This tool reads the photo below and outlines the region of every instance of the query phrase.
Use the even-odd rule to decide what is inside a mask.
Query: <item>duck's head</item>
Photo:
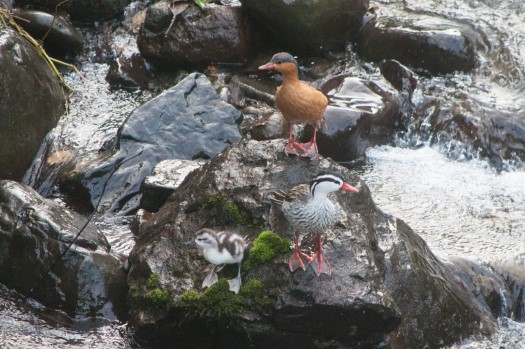
[[[269,62],[263,65],[258,67],[259,70],[274,70],[283,74],[288,73],[293,73],[293,72],[297,73],[298,64],[294,57],[290,54],[285,52],[281,52],[275,54]]]
[[[316,177],[310,182],[310,191],[312,196],[314,197],[317,195],[321,196],[325,196],[330,192],[338,191],[338,190],[350,192],[359,192],[359,190],[345,182],[342,178],[336,175],[330,174],[321,174]]]
[[[199,246],[205,249],[212,248],[214,248],[218,246],[217,235],[213,230],[205,228],[202,228],[197,234],[194,241]]]

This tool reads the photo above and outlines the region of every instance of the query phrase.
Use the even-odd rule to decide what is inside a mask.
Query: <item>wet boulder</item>
[[[119,129],[115,149],[109,149],[110,156],[82,173],[82,184],[89,191],[93,207],[99,206],[102,211],[121,214],[134,213],[140,205],[142,183],[158,162],[168,159],[210,159],[241,137],[237,125],[241,116],[240,112],[220,99],[210,82],[203,74],[194,73],[189,75],[176,85],[133,111]]]
[[[202,9],[187,2],[170,2],[162,1],[156,3],[148,8],[144,24],[137,38],[137,43],[142,56],[153,64],[167,68],[174,69],[190,65],[201,65],[205,66],[213,62],[226,63],[242,63],[247,57],[250,44],[250,27],[247,19],[240,7],[220,6],[210,6]]]
[[[396,98],[397,92],[380,87],[376,83],[349,76],[338,76],[326,82],[322,88],[329,98],[329,105],[324,115],[325,124],[318,134],[318,145],[320,153],[337,161],[352,161],[364,156],[366,151],[369,147],[391,143],[401,116],[400,105]],[[311,136],[303,137],[305,141]]]
[[[180,185],[187,175],[205,164],[206,160],[185,160],[176,159],[172,160],[164,160],[155,165],[151,174],[146,177],[141,188],[142,195],[140,205],[145,210],[151,212],[156,212],[165,203],[168,198]]]
[[[13,13],[15,21],[37,40],[42,41],[47,53],[54,57],[71,59],[77,55],[82,49],[83,45],[83,38],[70,21],[68,16],[63,14],[53,15],[45,12],[32,10],[20,9],[16,9]]]
[[[17,32],[3,25],[0,29],[0,89],[2,96],[0,100],[0,165],[0,178],[20,180],[35,156],[45,136],[57,123],[60,116],[64,113],[66,100],[60,81],[53,73],[51,69],[36,49],[24,38]]]
[[[104,235],[92,224],[87,224],[86,218],[51,201],[43,198],[31,188],[13,181],[3,180],[0,183],[0,247],[1,251],[0,266],[0,282],[8,287],[36,300],[49,307],[62,310],[71,316],[99,316],[114,320],[124,315],[126,305],[121,302],[126,291],[125,274],[121,267],[123,260],[110,252],[110,247]],[[84,229],[76,239],[77,233]]]
[[[296,53],[307,52],[316,52],[343,47],[347,41],[354,40],[361,25],[363,16],[369,4],[368,0],[348,1],[343,0],[313,1],[270,0],[262,2],[257,0],[241,0],[242,6],[252,19],[269,32],[271,36],[268,41],[276,41],[283,45],[288,50],[292,50]]]
[[[416,145],[423,141],[442,147],[444,152],[450,157],[462,160],[476,157],[487,159],[495,169],[500,170],[517,166],[525,160],[525,120],[516,111],[516,105],[493,103],[493,97],[489,95],[480,95],[470,94],[460,89],[438,85],[430,89],[427,89],[425,95],[414,109],[409,122],[406,138],[410,145]],[[520,100],[519,91],[506,90],[506,98]]]
[[[68,13],[73,21],[89,23],[90,22],[104,21],[118,18],[122,16],[124,12],[124,8],[129,4],[130,0],[83,0],[67,1],[65,2],[61,0],[17,0],[16,2],[19,7],[28,7],[53,13],[58,10],[60,12],[62,11]]]
[[[478,64],[476,57],[475,50],[479,40],[479,35],[467,25],[452,21],[434,17],[418,16],[418,18],[407,18],[379,16],[367,22],[360,31],[357,43],[357,51],[363,59],[376,62],[380,62],[384,60],[395,60],[417,71],[426,71],[432,74],[444,74],[459,71],[468,72],[473,70]]]
[[[199,348],[228,347],[268,348],[332,346],[356,348],[377,348],[389,345],[393,348],[441,347],[476,333],[491,334],[495,329],[495,319],[487,314],[471,293],[428,248],[425,242],[400,220],[384,214],[375,205],[367,186],[352,172],[323,157],[308,163],[283,155],[284,140],[261,141],[243,140],[234,144],[202,167],[189,175],[156,214],[142,214],[140,224],[135,225],[137,242],[130,256],[129,288],[130,320],[140,336],[159,346],[172,342]],[[310,267],[290,273],[287,262],[290,256],[290,238],[294,235],[277,206],[270,204],[271,191],[278,189],[287,190],[297,184],[307,182],[319,172],[337,173],[361,190],[358,194],[338,193],[331,197],[342,206],[344,213],[340,223],[324,233],[324,251],[332,266],[332,275],[316,276]],[[242,285],[239,294],[230,293],[226,280],[236,275],[236,266],[226,267],[219,273],[219,283],[205,290],[200,286],[210,266],[204,259],[201,251],[186,244],[200,227],[237,232],[251,240],[242,269]],[[305,251],[311,251],[315,244],[313,235],[305,235],[301,245]]]

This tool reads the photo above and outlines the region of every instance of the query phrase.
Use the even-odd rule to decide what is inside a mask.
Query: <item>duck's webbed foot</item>
[[[218,282],[218,278],[215,268],[216,270],[216,266],[214,266],[206,277],[203,281],[202,286],[204,288],[209,287]]]
[[[302,156],[302,154],[304,150],[303,145],[294,141],[289,141],[289,142],[284,149],[285,154],[289,156],[293,155],[296,156]]]
[[[299,156],[304,157],[313,160],[317,158],[318,156],[318,148],[316,143],[317,142],[313,140],[309,142],[301,145],[303,149],[303,153]]]

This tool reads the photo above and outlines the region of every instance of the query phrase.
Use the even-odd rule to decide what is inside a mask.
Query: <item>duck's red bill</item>
[[[358,192],[360,191],[356,188],[346,183],[344,183],[342,187],[339,189],[342,190],[350,192]]]
[[[258,67],[259,70],[270,70],[274,69],[274,65],[272,63],[268,63]]]

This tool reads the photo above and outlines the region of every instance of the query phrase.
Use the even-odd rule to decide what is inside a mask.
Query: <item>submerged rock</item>
[[[154,64],[175,70],[182,66],[193,65],[207,65],[213,62],[226,63],[241,63],[247,58],[250,41],[250,28],[247,20],[240,7],[219,6],[207,7],[201,10],[195,5],[191,5],[185,2],[172,2],[160,1],[148,8],[145,21],[137,39],[139,49],[143,57]],[[176,6],[186,6],[179,11]]]
[[[20,180],[32,162],[45,136],[57,123],[59,118],[65,111],[66,99],[60,82],[34,46],[30,43],[17,32],[5,26],[0,26],[0,89],[2,96],[0,100],[0,165],[0,178]]]
[[[130,256],[131,267],[128,278],[131,321],[139,335],[161,346],[171,341],[200,348],[223,347],[251,347],[258,348],[313,347],[323,345],[351,348],[377,348],[391,341],[391,348],[417,348],[447,345],[476,333],[491,334],[495,329],[495,319],[487,314],[472,294],[428,248],[424,241],[402,222],[381,212],[375,205],[365,184],[349,171],[322,157],[310,162],[282,155],[285,140],[269,141],[240,141],[225,150],[208,164],[190,174],[156,214],[141,215],[141,223],[136,225],[137,242]],[[269,233],[260,234],[268,228],[287,239],[293,235],[279,211],[270,205],[270,192],[277,189],[287,190],[299,183],[307,182],[319,172],[338,173],[361,190],[358,194],[338,194],[335,198],[343,208],[344,214],[339,224],[324,234],[325,253],[333,268],[333,274],[316,277],[311,267],[290,274],[287,263],[290,253]],[[230,292],[224,278],[235,276],[236,268],[226,268],[220,274],[220,282],[205,291],[200,288],[208,265],[199,250],[184,244],[202,227],[235,231],[248,237],[254,243],[243,266],[243,285],[238,296]],[[314,247],[313,235],[303,237],[302,247],[305,251]],[[272,241],[262,249],[259,245],[260,239]]]
[[[268,31],[272,35],[271,39],[278,42],[289,50],[293,50],[297,53],[328,50],[343,47],[347,41],[353,40],[356,36],[369,3],[368,0],[349,1],[343,0],[311,1],[268,0],[263,2],[256,0],[241,0],[242,6],[252,18]]]
[[[99,206],[102,211],[124,214],[133,213],[138,209],[141,197],[140,188],[146,176],[150,175],[153,168],[158,162],[168,159],[209,159],[240,138],[236,122],[241,116],[239,111],[219,98],[209,80],[202,74],[194,73],[189,75],[179,83],[133,111],[118,131],[118,142],[115,153],[103,162],[90,168],[83,176],[82,183],[90,191],[92,207]],[[97,205],[101,196],[101,204]]]
[[[121,268],[122,262],[120,257],[110,253],[110,247],[104,235],[92,224],[88,224],[75,241],[75,236],[86,223],[86,219],[73,211],[60,207],[52,201],[42,198],[31,188],[15,182],[3,180],[0,184],[0,247],[1,251],[0,268],[0,282],[49,307],[62,310],[71,316],[99,316],[113,320],[125,315],[125,305],[122,301],[126,291],[125,274]]]

